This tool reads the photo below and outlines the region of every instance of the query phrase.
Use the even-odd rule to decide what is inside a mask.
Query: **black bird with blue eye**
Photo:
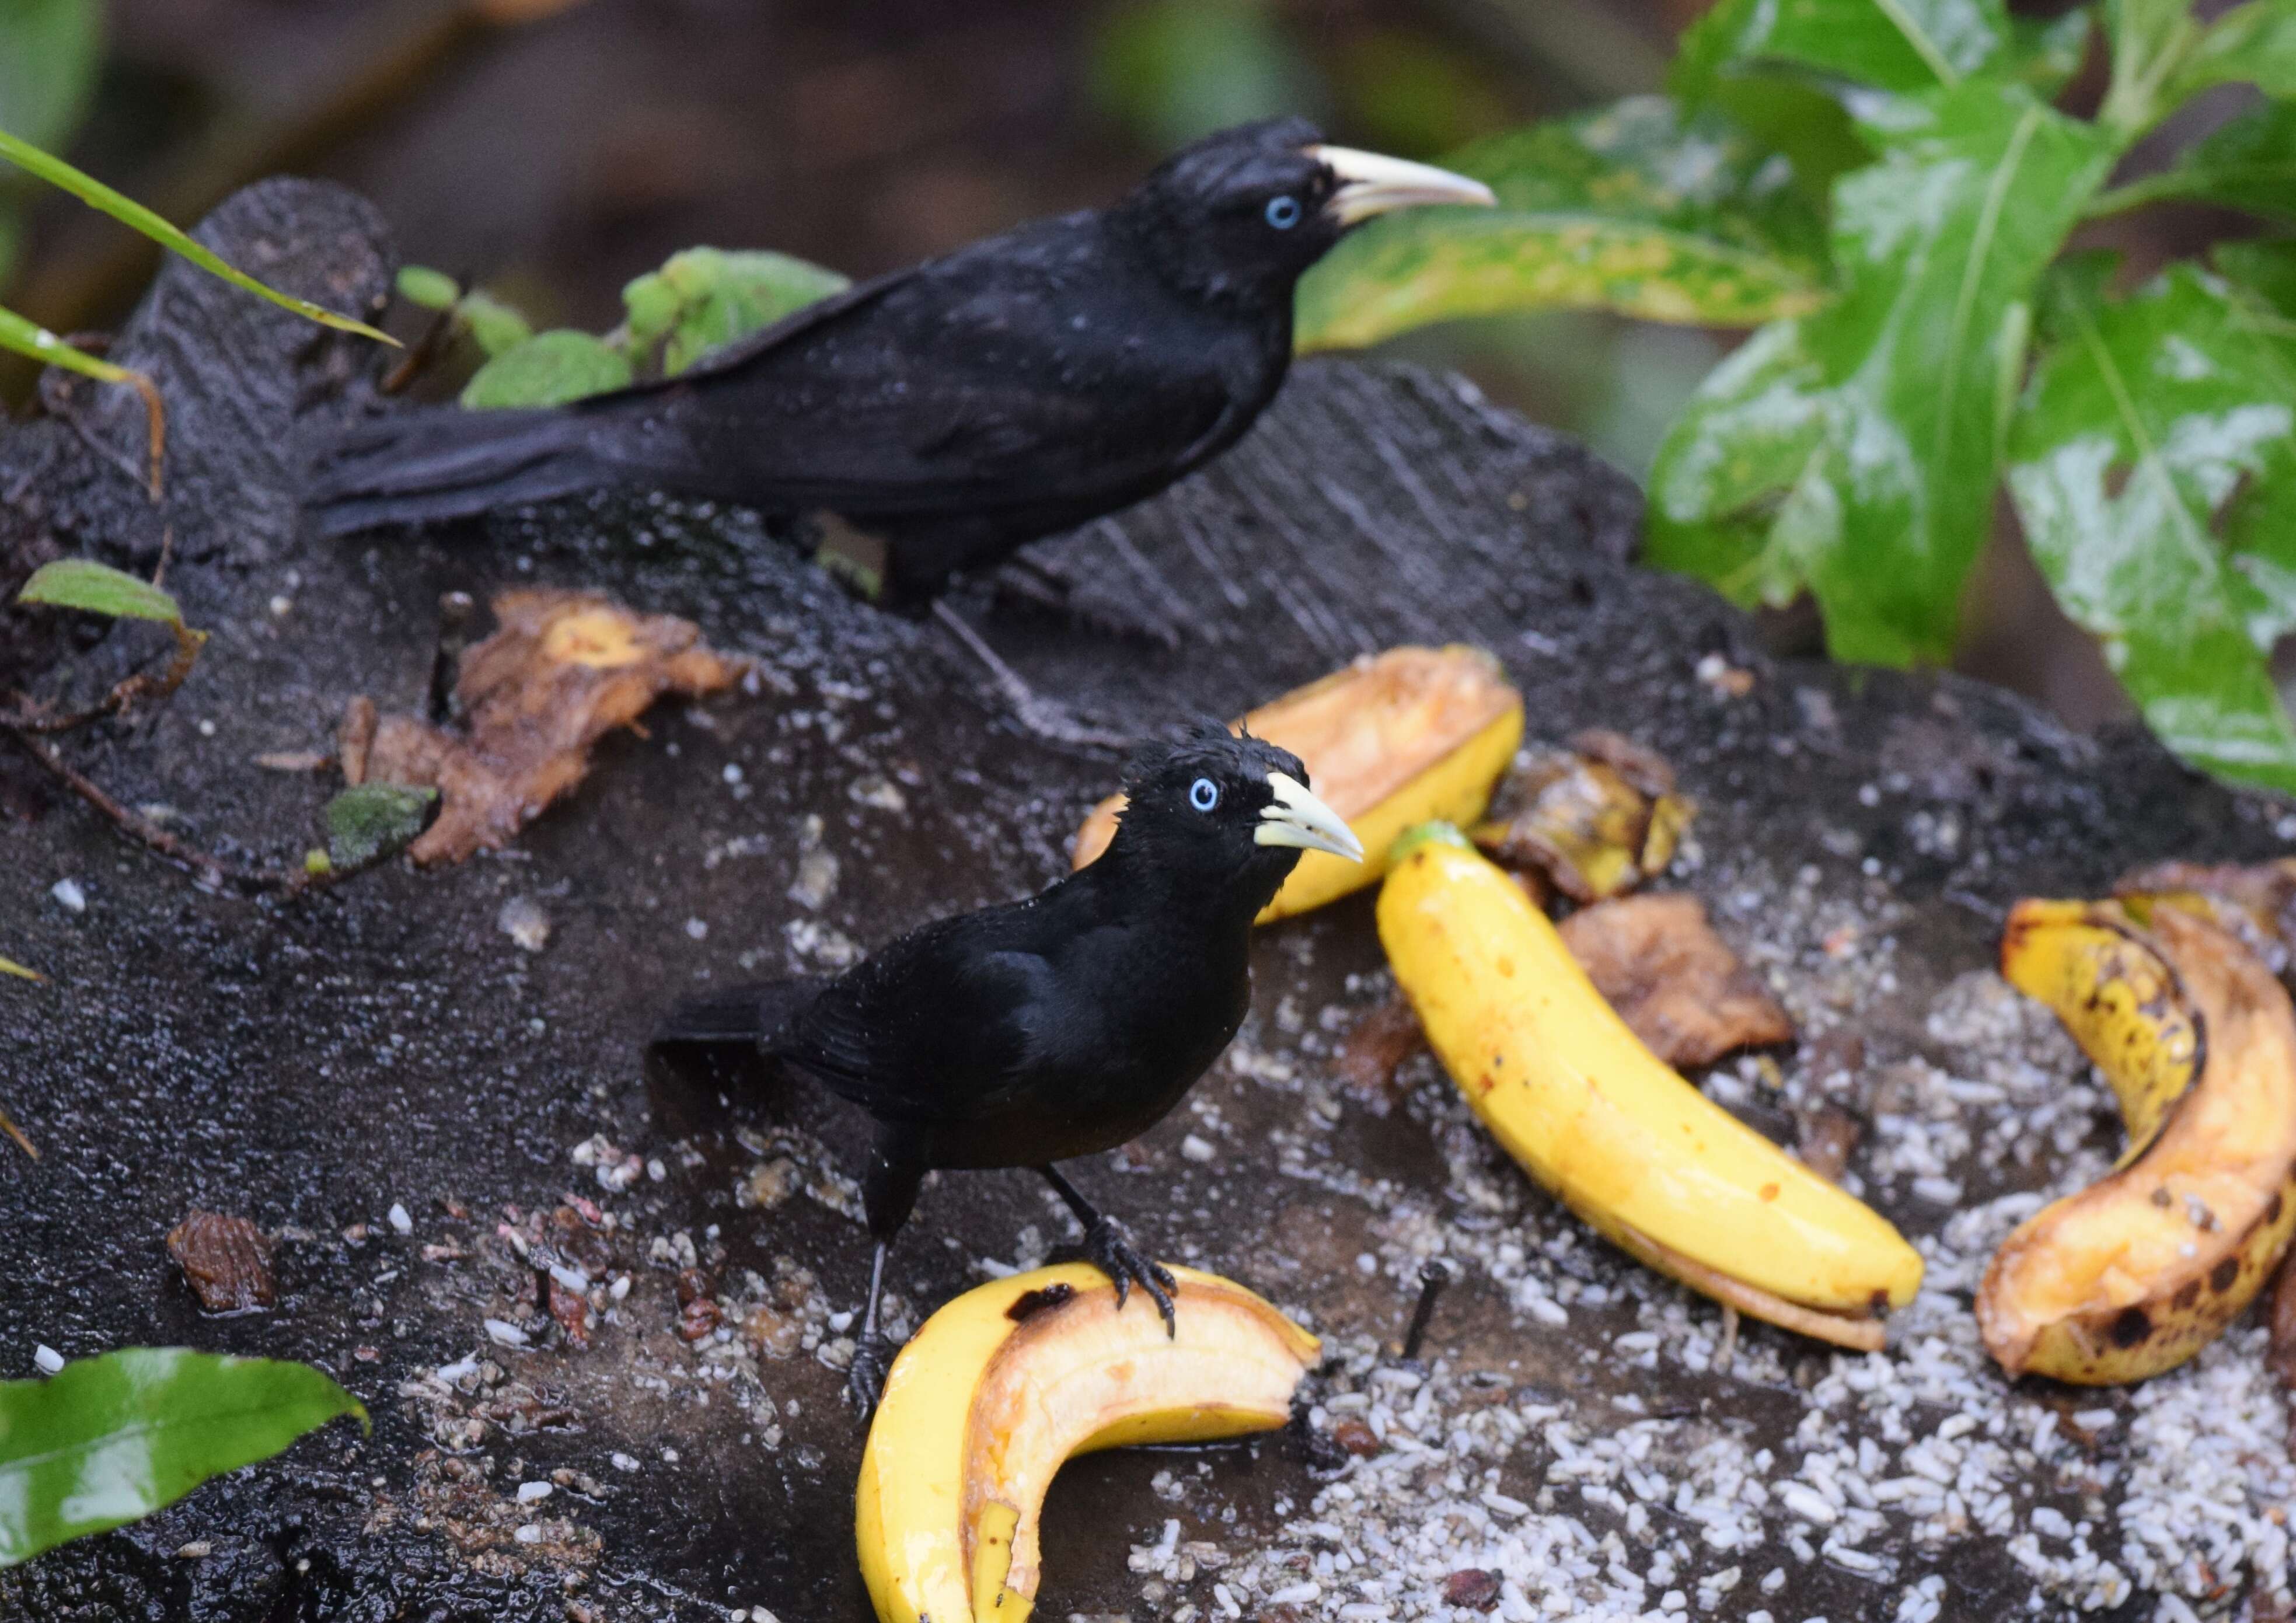
[[[1208,721],[1177,742],[1142,746],[1126,771],[1127,807],[1104,854],[1033,898],[935,921],[896,940],[839,977],[745,987],[686,1005],[662,1025],[653,1046],[672,1066],[750,1077],[795,1071],[858,1106],[875,1124],[863,1192],[875,1251],[849,1395],[865,1411],[873,1406],[889,1359],[877,1327],[886,1254],[911,1212],[922,1176],[934,1168],[1031,1168],[1047,1180],[1084,1227],[1086,1255],[1114,1280],[1119,1310],[1136,1283],[1173,1327],[1172,1275],[1136,1250],[1122,1226],[1095,1209],[1054,1164],[1115,1149],[1163,1119],[1231,1041],[1250,1004],[1249,940],[1252,924],[1307,849],[1361,860],[1363,848],[1345,823],[1309,791],[1303,765],[1289,751]]]
[[[1228,129],[1176,154],[1112,206],[1042,220],[861,284],[708,357],[681,374],[546,410],[401,410],[358,426],[319,453],[306,496],[325,533],[446,519],[603,488],[659,488],[742,504],[779,518],[827,512],[885,540],[895,594],[930,596],[953,570],[995,560],[1027,540],[1079,524],[1151,496],[1233,446],[1274,398],[1289,371],[1296,282],[1349,230],[1382,212],[1424,204],[1493,202],[1488,187],[1438,168],[1325,143],[1313,126],[1295,118]]]

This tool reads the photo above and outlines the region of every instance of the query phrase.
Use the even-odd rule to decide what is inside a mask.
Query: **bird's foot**
[[[1177,1282],[1170,1271],[1160,1263],[1143,1258],[1133,1245],[1127,1231],[1114,1219],[1102,1214],[1087,1228],[1083,1247],[1087,1259],[1113,1281],[1119,1311],[1126,1304],[1131,1286],[1136,1283],[1154,1302],[1164,1321],[1168,1337],[1176,1336],[1177,1327],[1172,1292],[1177,1290]]]
[[[865,1427],[873,1417],[897,1350],[888,1340],[878,1336],[866,1336],[857,1342],[849,1369],[844,1396]]]

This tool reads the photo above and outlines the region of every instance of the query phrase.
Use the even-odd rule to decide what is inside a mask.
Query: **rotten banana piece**
[[[2127,1119],[2133,1151],[2101,1182],[2049,1205],[2018,1227],[1995,1254],[1976,1296],[1978,1322],[1988,1349],[2011,1375],[2032,1372],[2085,1385],[2139,1380],[2177,1366],[2216,1337],[2267,1282],[2296,1229],[2296,1010],[2267,967],[2230,933],[2174,905],[2151,905],[2142,929],[2120,904],[2027,900],[2013,910],[2003,940],[2002,973],[2013,985],[2052,1008],[2112,1084]]]
[[[1523,1167],[1590,1225],[1643,1261],[1743,1312],[1841,1345],[1869,1348],[1881,1343],[1877,1310],[1909,1302],[1923,1275],[1922,1258],[1887,1220],[1712,1102],[1651,1053],[1594,988],[1552,924],[1508,876],[1452,828],[1430,824],[1400,840],[1377,906],[1381,938],[1397,977],[1445,1066],[1478,1116]]]
[[[865,1449],[857,1498],[857,1540],[862,1572],[881,1623],[1025,1623],[1040,1579],[1039,1515],[1046,1492],[1062,1461],[1078,1454],[1121,1445],[1209,1441],[1281,1427],[1290,1418],[1294,1391],[1321,1355],[1319,1340],[1248,1290],[1214,1275],[1176,1266],[1176,1333],[1169,1337],[1155,1312],[1118,1310],[1112,1284],[1097,1267],[1071,1264],[1014,1275],[970,1291],[939,1310],[899,1354],[886,1381]]]
[[[1301,758],[1316,795],[1347,821],[1367,854],[1360,864],[1321,852],[1308,852],[1258,922],[1262,923],[1310,910],[1374,882],[1385,870],[1385,850],[1406,827],[1432,818],[1464,823],[1480,816],[1521,741],[1523,702],[1490,653],[1456,643],[1440,649],[1405,645],[1369,657],[1251,710],[1239,723],[1243,729]],[[1072,858],[1078,869],[1096,859],[1111,840],[1125,799],[1117,795],[1099,803],[1078,831]]]

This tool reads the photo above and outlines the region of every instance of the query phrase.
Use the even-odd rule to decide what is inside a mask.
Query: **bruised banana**
[[[1523,702],[1489,652],[1455,643],[1440,649],[1404,645],[1368,657],[1250,711],[1240,723],[1250,734],[1299,755],[1318,795],[1348,822],[1367,854],[1360,863],[1323,852],[1306,853],[1257,922],[1262,923],[1310,910],[1374,882],[1384,869],[1386,849],[1406,827],[1433,817],[1465,823],[1481,816],[1523,736]],[[1072,865],[1079,869],[1097,858],[1112,837],[1124,799],[1117,795],[1099,803],[1076,838]]]
[[[1922,1278],[1923,1260],[1886,1219],[1711,1102],[1650,1052],[1595,990],[1551,923],[1513,881],[1448,826],[1431,824],[1404,836],[1377,905],[1380,936],[1396,975],[1440,1059],[1478,1115],[1515,1159],[1582,1218],[1643,1262],[1754,1316],[1844,1346],[1876,1350],[1884,1336],[1874,1310],[1910,1301]]]
[[[1061,1462],[1076,1454],[1119,1445],[1207,1441],[1283,1426],[1300,1379],[1319,1359],[1319,1341],[1252,1292],[1216,1276],[1176,1266],[1176,1333],[1168,1339],[1162,1321],[1145,1301],[1120,1313],[1108,1276],[1088,1265],[1067,1265],[1014,1275],[971,1291],[939,1310],[901,1352],[889,1374],[865,1447],[857,1498],[857,1539],[863,1574],[881,1623],[1025,1623],[1040,1578],[1039,1509]]]
[[[2148,922],[2142,929],[2122,904],[2025,900],[2011,913],[2001,951],[2004,978],[2056,1012],[2116,1091],[2132,1147],[2105,1179],[2042,1209],[2012,1233],[1991,1260],[1975,1300],[1980,1332],[1989,1352],[2011,1375],[2031,1372],[2084,1385],[2115,1383],[2154,1375],[2178,1365],[2216,1337],[2265,1283],[2296,1229],[2296,1012],[2273,974],[2231,935],[2163,898],[2135,904]]]

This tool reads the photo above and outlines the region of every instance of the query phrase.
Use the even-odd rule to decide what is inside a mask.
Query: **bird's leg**
[[[1172,1292],[1177,1290],[1177,1280],[1164,1265],[1140,1256],[1121,1224],[1097,1210],[1050,1164],[1037,1168],[1085,1228],[1086,1258],[1113,1281],[1119,1312],[1128,1299],[1130,1287],[1136,1281],[1155,1304],[1165,1323],[1168,1337],[1176,1336],[1177,1327]]]
[[[983,667],[1021,724],[1030,732],[1055,743],[1117,749],[1129,747],[1130,737],[1083,723],[1060,704],[1039,694],[993,650],[975,628],[944,600],[935,599],[931,613]]]
[[[863,1321],[848,1374],[847,1397],[865,1423],[872,1417],[890,1367],[892,1350],[878,1330],[884,1268],[890,1242],[880,1240],[874,1249],[868,1294]]]

